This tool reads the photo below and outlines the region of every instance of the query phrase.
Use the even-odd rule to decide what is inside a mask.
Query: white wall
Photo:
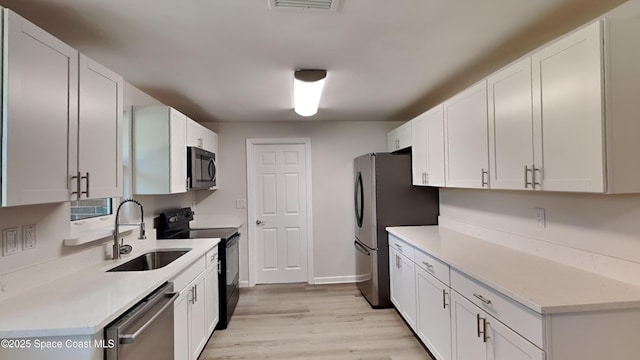
[[[235,209],[236,199],[247,199],[246,168],[246,138],[311,138],[312,170],[314,279],[319,282],[353,281],[355,267],[353,247],[354,231],[353,198],[353,158],[364,153],[386,151],[386,132],[400,124],[399,122],[317,122],[302,120],[298,122],[280,122],[204,123],[219,134],[219,190],[212,192],[197,192],[197,216],[218,217],[237,217],[243,222],[240,250],[241,261],[240,278],[242,282],[248,280],[247,209]]]

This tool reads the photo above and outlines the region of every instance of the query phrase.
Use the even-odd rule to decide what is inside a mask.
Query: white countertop
[[[125,272],[105,272],[108,270],[153,249],[135,251],[119,260],[105,260],[80,272],[63,278],[0,302],[0,338],[15,338],[84,335],[91,335],[100,331],[108,324],[121,315],[151,292],[192,264],[218,243],[220,239],[199,239],[195,240],[164,240],[158,243],[157,249],[192,249],[165,267],[149,271]]]
[[[636,308],[640,307],[640,287],[624,283],[610,278],[584,271],[549,260],[485,241],[437,226],[416,226],[414,227],[388,227],[387,231],[419,249],[447,263],[454,268],[480,281],[537,312],[543,314],[606,310]]]

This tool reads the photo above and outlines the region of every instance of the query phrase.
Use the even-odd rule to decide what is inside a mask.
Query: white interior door
[[[250,199],[254,199],[254,205],[250,207],[249,226],[254,227],[255,271],[255,283],[279,283],[308,282],[308,221],[307,194],[308,188],[307,175],[307,143],[283,143],[281,144],[257,144],[251,147],[250,166],[253,168],[250,175]]]

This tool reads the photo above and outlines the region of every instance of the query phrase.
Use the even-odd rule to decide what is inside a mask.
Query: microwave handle
[[[209,159],[208,169],[208,173],[211,180],[214,180],[215,174],[215,166],[214,161],[213,159]]]

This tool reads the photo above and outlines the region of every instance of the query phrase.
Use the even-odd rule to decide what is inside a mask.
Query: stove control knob
[[[168,221],[169,223],[173,223],[177,222],[178,218],[177,216],[173,216],[169,218],[168,217]]]

